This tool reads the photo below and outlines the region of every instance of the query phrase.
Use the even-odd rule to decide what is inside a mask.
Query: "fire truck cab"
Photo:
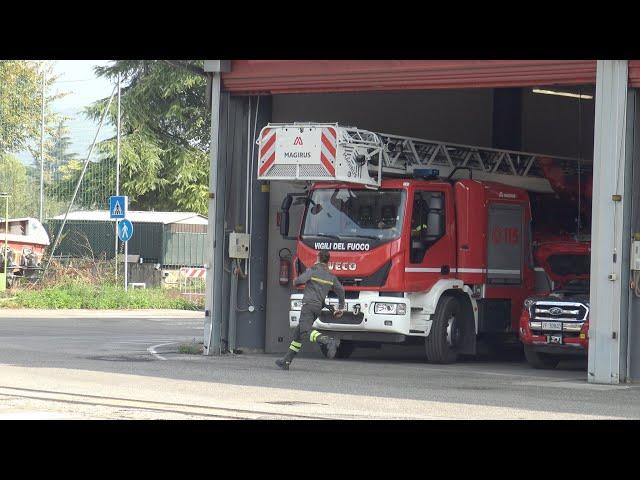
[[[315,262],[318,250],[331,250],[330,268],[345,287],[347,312],[339,319],[326,312],[316,322],[315,327],[341,340],[338,355],[344,356],[358,344],[407,343],[415,337],[424,341],[428,358],[432,362],[452,362],[460,354],[475,354],[477,335],[498,340],[515,340],[522,301],[532,293],[535,282],[530,249],[530,212],[527,193],[523,190],[491,182],[482,182],[469,179],[454,181],[435,179],[402,178],[383,181],[379,189],[373,190],[365,186],[341,183],[321,183],[313,185],[305,199],[306,207],[297,237],[297,254],[294,260],[294,274],[298,275]],[[295,328],[300,313],[302,293],[291,295],[290,325]],[[337,305],[337,298],[329,298],[328,303]]]

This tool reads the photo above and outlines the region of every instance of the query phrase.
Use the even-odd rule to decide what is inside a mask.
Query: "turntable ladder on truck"
[[[472,169],[474,179],[492,181],[537,192],[549,193],[553,191],[543,172],[542,163],[551,161],[562,169],[566,175],[591,173],[591,162],[574,158],[459,144],[380,133],[328,123],[295,123],[286,124],[272,123],[263,128],[256,142],[259,147],[258,164],[258,180],[310,181],[333,181],[362,184],[372,187],[379,187],[383,177],[410,177],[415,169],[436,169],[445,177],[456,168]]]

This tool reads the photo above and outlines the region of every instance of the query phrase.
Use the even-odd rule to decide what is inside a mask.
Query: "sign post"
[[[128,208],[128,196],[115,195],[117,196],[111,196],[109,200],[109,206],[110,218],[116,221],[116,246],[118,237],[124,243],[125,250],[124,279],[125,292],[128,288],[127,275],[127,264],[128,246],[127,242],[133,233],[133,227],[130,221],[125,219]],[[126,240],[124,240],[121,234],[124,222],[128,222],[125,229],[124,227]],[[116,252],[116,265],[117,263],[117,250]],[[117,277],[117,265],[116,267],[116,279]]]
[[[124,253],[125,258],[124,271],[124,283],[125,291],[129,290],[128,289],[128,242],[132,236],[134,231],[132,223],[128,219],[124,219],[118,222],[118,236],[120,240],[124,243],[125,252]]]

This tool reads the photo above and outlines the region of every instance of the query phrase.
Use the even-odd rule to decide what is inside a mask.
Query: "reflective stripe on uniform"
[[[312,342],[316,342],[316,340],[321,334],[319,331],[315,330],[313,330],[310,334],[310,341]]]
[[[291,342],[289,349],[297,353],[300,350],[301,344],[300,344],[296,342]]]
[[[294,341],[292,341],[291,344],[292,345],[298,348],[301,348],[302,347],[302,343]]]
[[[333,282],[322,279],[318,277],[312,276],[311,279],[312,280],[317,282],[320,283],[328,285],[333,285]]]

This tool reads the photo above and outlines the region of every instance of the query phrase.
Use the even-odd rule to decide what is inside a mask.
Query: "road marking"
[[[167,359],[163,357],[156,352],[156,348],[163,346],[170,345],[177,343],[178,342],[171,342],[167,343],[164,343],[155,345],[148,348],[147,350],[151,355],[160,360],[167,360]]]

